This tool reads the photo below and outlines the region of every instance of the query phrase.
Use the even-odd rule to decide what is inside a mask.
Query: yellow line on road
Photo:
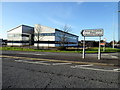
[[[60,60],[46,59],[34,58],[20,57],[12,56],[0,55],[0,57],[5,57],[10,58],[21,59],[34,60],[46,61],[55,62],[62,62],[67,63],[80,64],[91,64],[96,65],[109,66],[114,66],[114,64],[110,64],[100,63],[88,62],[84,62],[72,61]]]

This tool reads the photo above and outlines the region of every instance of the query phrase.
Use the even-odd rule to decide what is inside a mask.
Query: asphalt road
[[[42,89],[51,88],[118,88],[120,84],[119,81],[119,73],[120,68],[115,66],[111,66],[97,65],[86,63],[88,64],[72,63],[68,61],[70,61],[74,60],[75,61],[81,60],[81,56],[80,54],[66,53],[50,53],[46,52],[42,53],[34,52],[28,52],[10,51],[3,51],[2,64],[2,87],[3,89],[10,88],[44,88]],[[87,60],[89,61],[95,59],[95,54],[93,55],[88,54],[92,57]],[[67,60],[68,62],[55,62],[54,59],[57,60]],[[109,54],[113,56],[113,55],[117,57],[117,54]],[[116,60],[115,58],[111,58],[111,59],[115,59]]]

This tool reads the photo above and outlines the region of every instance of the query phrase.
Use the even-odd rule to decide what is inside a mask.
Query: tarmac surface
[[[88,54],[86,55],[86,59],[82,59],[82,54],[76,53],[61,53],[41,52],[32,52],[14,51],[2,51],[2,56],[0,56],[2,59],[2,87],[3,89],[14,88],[38,88],[44,90],[48,88],[119,88],[120,84],[119,75],[120,71],[120,67],[118,66],[119,62],[119,54],[117,53],[106,53],[102,54],[102,60],[98,60],[97,58],[97,54]]]
[[[82,54],[78,53],[68,53],[52,52],[33,52],[17,51],[2,51],[2,55],[16,56],[25,57],[34,58],[49,59],[58,60],[63,61],[61,60],[70,61],[84,62],[93,63],[101,63],[115,66],[119,66],[120,64],[120,59],[119,57],[120,53],[101,53],[101,60],[98,60],[97,58],[98,54],[86,54],[86,55],[85,59],[82,59]]]

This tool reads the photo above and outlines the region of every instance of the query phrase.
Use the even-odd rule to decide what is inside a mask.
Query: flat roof
[[[27,25],[22,25],[24,24],[20,25],[14,28],[7,31],[8,32],[12,31],[13,30],[22,26],[33,28],[35,28]],[[63,31],[56,28],[52,28],[53,29],[57,30],[58,31],[63,32],[69,34],[73,36],[80,37],[78,36],[77,35],[66,32]],[[47,26],[41,25],[42,26],[46,27],[51,28]]]
[[[63,32],[69,34],[73,36],[79,37],[79,36],[66,32],[63,31],[58,29],[54,29],[61,32]]]
[[[39,24],[41,25],[41,26],[53,29],[56,29],[48,26],[47,26]]]
[[[8,32],[13,30],[22,26],[33,28],[35,28],[27,25],[22,25],[24,24],[20,25],[14,28],[7,31]]]

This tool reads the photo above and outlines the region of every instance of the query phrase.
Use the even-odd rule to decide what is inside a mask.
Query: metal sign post
[[[99,38],[99,43],[98,54],[98,60],[102,59],[101,58],[101,52],[100,47],[101,47],[100,43],[101,39],[101,35]]]
[[[85,37],[84,35],[83,46],[83,54],[82,58],[85,59]]]
[[[82,57],[84,60],[85,56],[85,37],[99,37],[100,38],[99,42],[98,55],[98,60],[102,59],[101,58],[101,52],[100,48],[101,44],[100,46],[101,35],[102,37],[104,32],[103,29],[85,29],[87,30],[82,30],[81,33],[82,36],[84,36],[83,49],[83,53]]]

